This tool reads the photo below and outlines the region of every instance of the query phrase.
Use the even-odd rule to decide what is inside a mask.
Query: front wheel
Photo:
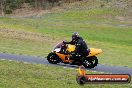
[[[98,61],[98,60],[96,56],[91,56],[93,57],[88,57],[84,59],[83,64],[84,67],[86,68],[90,68],[90,69],[95,67],[96,65],[97,67]]]
[[[50,53],[49,54],[47,57],[48,62],[54,64],[60,63],[61,61],[57,54],[56,54],[52,52]]]

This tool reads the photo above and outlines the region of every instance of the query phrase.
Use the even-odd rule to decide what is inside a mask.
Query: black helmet
[[[74,32],[72,35],[72,41],[78,41],[76,40],[80,37],[79,36],[78,32]]]

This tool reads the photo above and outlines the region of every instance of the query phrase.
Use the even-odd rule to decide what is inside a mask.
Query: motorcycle
[[[76,60],[76,62],[73,61],[75,60],[71,60],[69,59],[71,55],[70,53],[74,51],[75,49],[75,45],[67,44],[66,44],[62,42],[60,43],[58,43],[54,48],[52,52],[48,54],[47,58],[48,62],[52,64],[56,64],[60,63],[69,64],[73,62],[74,62],[74,65],[80,65],[78,66],[82,65],[86,68],[90,68],[89,69],[96,67],[94,66],[97,66],[98,62],[98,58],[96,56],[101,53],[102,53],[102,50],[100,49],[90,48],[88,51],[88,55],[84,57],[80,58],[82,59]]]

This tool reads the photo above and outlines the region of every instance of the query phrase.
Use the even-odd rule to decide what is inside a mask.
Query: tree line
[[[0,14],[4,15],[5,14],[11,14],[14,10],[22,8],[22,7],[25,3],[29,6],[30,6],[36,9],[48,9],[53,7],[58,6],[64,3],[70,3],[78,1],[84,1],[82,0],[0,0]],[[104,1],[108,2],[117,1],[120,3],[125,2],[126,5],[127,3],[128,7],[132,7],[132,0],[101,0],[99,1]],[[92,1],[96,1],[97,0],[90,0]],[[87,0],[89,1],[91,1],[89,0]]]
[[[20,7],[25,3],[26,3],[34,8],[39,9],[39,8],[44,9],[53,8],[51,7],[58,6],[63,3],[69,3],[77,1],[82,1],[80,0],[0,0],[0,12],[2,15],[6,14],[10,14],[11,13],[16,9],[22,8]]]

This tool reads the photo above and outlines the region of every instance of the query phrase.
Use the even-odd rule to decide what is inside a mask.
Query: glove
[[[63,41],[64,44],[66,44],[66,41]]]

